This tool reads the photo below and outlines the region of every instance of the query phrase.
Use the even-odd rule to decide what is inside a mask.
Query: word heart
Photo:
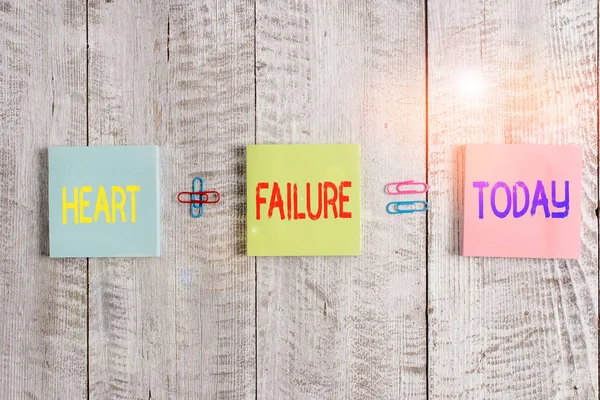
[[[492,186],[489,196],[490,207],[494,215],[499,218],[504,219],[510,214],[515,218],[521,218],[528,214],[535,217],[538,208],[542,208],[545,218],[560,219],[566,218],[569,214],[570,205],[569,186],[569,181],[564,181],[564,195],[560,201],[557,195],[557,182],[553,180],[551,183],[551,199],[549,199],[543,181],[538,180],[533,191],[533,196],[530,196],[530,190],[525,182],[518,181],[510,188],[506,182],[499,181]],[[487,198],[487,190],[490,186],[489,181],[473,181],[473,188],[478,189],[478,218],[483,220],[485,215],[484,210],[485,201]],[[503,210],[498,205],[498,199],[502,199],[502,203],[506,204]],[[550,201],[554,210],[550,212]]]
[[[117,222],[117,210],[120,215],[121,222],[127,222],[125,207],[127,200],[127,193],[129,193],[130,203],[130,223],[136,223],[136,192],[140,192],[140,186],[136,185],[127,185],[124,190],[121,186],[111,186],[111,201],[109,205],[105,187],[99,185],[96,198],[93,217],[85,215],[85,211],[90,205],[90,201],[85,198],[86,193],[93,193],[92,186],[73,187],[73,201],[67,201],[67,186],[62,186],[62,225],[68,224],[68,210],[73,210],[73,221],[74,225],[80,224],[89,224],[98,221],[100,214],[104,214],[105,221],[108,224]]]

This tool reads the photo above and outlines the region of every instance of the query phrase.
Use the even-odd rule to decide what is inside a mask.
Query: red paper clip
[[[216,191],[205,191],[201,192],[180,192],[177,197],[177,199],[180,203],[189,204],[214,204],[220,202],[220,193]],[[190,195],[190,200],[181,199],[182,195]],[[216,195],[216,199],[210,200],[210,194]],[[200,197],[197,199],[194,197]]]
[[[394,195],[419,194],[427,192],[429,187],[427,183],[423,182],[416,182],[413,180],[408,181],[393,182],[386,185],[385,189],[387,194]],[[412,186],[422,186],[422,190],[401,190],[400,188],[403,186]],[[395,191],[391,191],[390,188],[395,188]]]
[[[216,191],[205,191],[203,178],[197,177],[192,180],[192,191],[188,192],[180,192],[177,197],[177,199],[180,203],[191,204],[190,211],[190,215],[194,218],[198,218],[202,216],[204,211],[204,204],[214,204],[220,202],[220,193]],[[190,196],[190,198],[185,200],[181,198],[183,196]],[[216,198],[210,199],[211,195],[216,195]]]

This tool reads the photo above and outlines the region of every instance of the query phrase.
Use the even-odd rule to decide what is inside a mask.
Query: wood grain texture
[[[244,147],[254,141],[254,74],[253,70],[254,8],[250,1],[147,1],[130,2],[90,1],[90,145],[157,144],[161,150],[162,254],[160,258],[90,260],[90,392],[93,398],[115,398],[248,399],[255,395],[254,260],[244,256],[243,247],[245,210],[244,187]],[[176,202],[177,192],[189,190],[194,176],[204,177],[208,189],[219,190],[223,195],[222,203],[207,208],[205,216],[198,220],[189,217],[189,208]]]
[[[422,1],[274,1],[258,0],[257,5],[257,143],[360,143],[362,155],[362,257],[258,258],[257,263],[257,386],[259,399],[381,399],[426,398],[425,264],[425,216],[415,215],[400,219],[388,216],[384,207],[392,199],[384,194],[384,183],[402,179],[425,180],[425,75],[424,6]]]
[[[429,172],[431,212],[429,222],[429,354],[430,398],[500,399],[598,398],[598,234],[596,217],[598,156],[597,125],[597,2],[592,0],[562,1],[474,1],[452,2],[433,0],[428,2],[429,108]],[[571,261],[559,260],[470,258],[459,257],[462,176],[461,145],[466,143],[578,144],[584,147],[582,214],[582,254],[580,259]]]
[[[594,0],[427,0],[281,0],[25,0],[0,0],[0,399],[206,399],[545,399],[598,399],[598,184],[598,2]],[[462,145],[466,143],[581,144],[584,148],[582,257],[578,260],[460,258],[462,183]],[[245,145],[257,143],[360,143],[362,151],[363,257],[250,258],[245,256]],[[88,297],[85,259],[48,259],[47,147],[85,145],[88,133],[90,145],[156,144],[161,147],[162,257],[149,259],[90,259]],[[429,163],[430,203],[428,250],[424,215],[389,217],[383,185],[395,179],[426,179],[426,159]],[[175,200],[177,192],[189,189],[195,175],[224,196],[197,221]],[[426,151],[425,48],[428,52],[429,155]],[[86,14],[89,27],[89,77],[86,73]],[[427,339],[429,343],[429,382],[426,375]],[[89,302],[89,349],[86,335]]]
[[[54,145],[85,145],[85,1],[11,1],[0,1],[0,399],[80,399],[86,397],[86,259],[49,260],[47,185],[48,177],[47,147]]]

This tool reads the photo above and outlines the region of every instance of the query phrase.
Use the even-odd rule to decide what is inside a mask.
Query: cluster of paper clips
[[[204,191],[204,180],[199,177],[195,177],[192,182],[192,192],[180,192],[177,197],[177,199],[180,203],[191,204],[190,213],[193,218],[200,218],[204,213],[204,204],[217,204],[220,200],[220,193],[214,190]],[[182,199],[182,196],[190,196],[189,199]]]
[[[386,185],[385,190],[388,195],[405,195],[426,193],[429,188],[428,184],[423,182],[416,182],[413,180],[407,181],[393,182]],[[389,214],[405,214],[417,212],[425,212],[428,210],[429,206],[426,201],[418,200],[412,201],[396,201],[388,203],[386,209]]]

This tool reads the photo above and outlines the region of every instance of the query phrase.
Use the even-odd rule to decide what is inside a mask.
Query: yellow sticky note
[[[360,255],[361,242],[360,231],[360,149],[358,145],[341,144],[337,145],[250,145],[247,149],[247,250],[248,256],[301,256],[334,255]]]

